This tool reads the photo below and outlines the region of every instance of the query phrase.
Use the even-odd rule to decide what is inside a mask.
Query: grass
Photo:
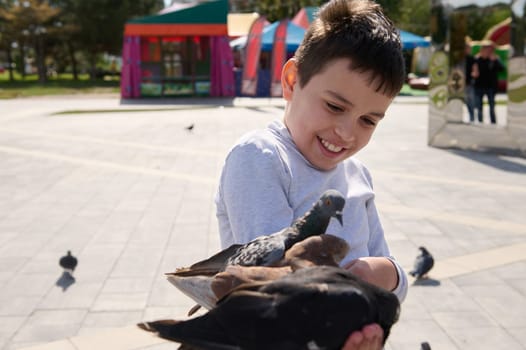
[[[40,96],[53,95],[99,93],[118,93],[120,90],[120,83],[118,79],[112,80],[97,80],[93,81],[89,79],[87,75],[80,75],[77,81],[73,80],[71,74],[62,74],[57,77],[50,78],[46,83],[39,83],[37,75],[27,75],[24,79],[16,73],[14,82],[9,81],[8,71],[0,73],[0,99],[6,99],[19,97]]]
[[[428,95],[428,91],[427,90],[423,90],[415,89],[411,88],[409,84],[404,84],[400,92],[400,95],[403,96],[426,96]]]

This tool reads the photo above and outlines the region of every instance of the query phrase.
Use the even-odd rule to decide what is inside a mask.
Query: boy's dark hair
[[[370,72],[370,83],[376,83],[375,90],[389,96],[397,96],[405,81],[405,65],[402,53],[402,46],[398,31],[391,21],[384,15],[380,6],[368,0],[331,0],[320,8],[316,18],[309,27],[302,42],[295,55],[298,71],[300,87],[305,86],[313,76],[321,72],[330,61],[341,58],[349,58],[351,62],[350,69],[362,72]]]

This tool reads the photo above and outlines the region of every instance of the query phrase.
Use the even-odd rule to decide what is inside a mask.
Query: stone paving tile
[[[87,310],[71,309],[73,310],[38,310],[31,314],[27,321],[18,331],[12,339],[10,347],[14,348],[22,346],[26,344],[36,343],[49,342],[65,338],[78,331],[83,320],[87,314]]]
[[[209,106],[205,109],[173,110],[157,112],[82,114],[47,117],[48,112],[59,109],[120,108],[144,108],[152,105],[120,105],[116,99],[57,100],[37,99],[21,109],[18,101],[0,101],[0,109],[9,112],[0,117],[0,198],[0,288],[0,319],[14,320],[12,329],[0,327],[0,349],[13,349],[54,339],[69,338],[42,346],[52,349],[175,349],[176,345],[167,343],[127,325],[142,320],[184,317],[193,303],[166,280],[163,274],[177,267],[188,265],[219,251],[219,240],[213,202],[217,180],[227,149],[246,131],[263,126],[283,113],[283,101],[266,100],[263,107],[235,108]],[[521,215],[526,197],[526,161],[515,158],[427,147],[427,105],[397,98],[369,145],[358,157],[367,164],[375,180],[378,207],[393,255],[407,268],[411,268],[419,245],[428,246],[439,264],[472,253],[481,260],[490,249],[522,244],[526,241],[526,216]],[[429,341],[433,349],[526,349],[524,321],[518,310],[524,310],[526,260],[508,261],[505,266],[498,256],[493,263],[456,276],[450,265],[447,278],[438,278],[431,273],[428,281],[411,285],[399,319],[388,341],[387,350],[419,349],[420,341]],[[79,259],[75,282],[64,292],[55,284],[62,273],[56,260],[70,248]],[[63,327],[54,319],[61,311],[83,315],[69,327]],[[183,129],[191,123],[197,125],[191,134]],[[109,337],[118,342],[110,344],[101,340]],[[242,103],[262,102],[248,99]]]
[[[137,311],[101,312],[92,312],[88,313],[82,325],[78,335],[84,335],[90,333],[94,334],[108,328],[123,327],[137,324],[141,318],[143,312],[142,309]]]
[[[4,348],[8,344],[10,340],[17,331],[23,324],[26,321],[27,317],[21,316],[0,316],[0,348]]]
[[[457,329],[448,329],[447,334],[451,337],[458,348],[464,350],[493,350],[497,349],[518,350],[522,350],[525,348],[507,332],[500,327],[496,326],[497,327],[483,327],[479,328],[477,327]]]
[[[148,293],[137,293],[126,292],[124,293],[103,293],[99,294],[90,309],[92,312],[111,311],[127,311],[140,310],[144,308],[146,304]]]
[[[431,346],[433,350],[442,350],[463,349],[456,346],[451,338],[437,323],[432,320],[406,320],[394,325],[392,336],[387,340],[393,350],[401,350],[420,349],[420,344],[426,340]]]
[[[508,333],[512,335],[517,342],[521,344],[525,347],[526,341],[526,327],[516,327],[512,326],[514,327],[509,327],[506,329]]]
[[[498,325],[495,321],[483,312],[477,311],[470,311],[458,312],[454,311],[446,312],[433,312],[432,315],[433,319],[444,329],[456,329],[493,327]]]

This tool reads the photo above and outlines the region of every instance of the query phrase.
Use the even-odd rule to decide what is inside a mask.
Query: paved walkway
[[[202,100],[157,101],[120,104],[119,99],[70,96],[0,101],[0,349],[174,349],[178,347],[134,328],[134,324],[143,320],[182,317],[194,303],[166,281],[162,273],[190,264],[219,250],[213,199],[222,162],[230,145],[245,131],[263,126],[283,113],[283,103],[280,99]],[[394,326],[386,348],[390,350],[418,350],[421,341],[427,341],[436,349],[526,349],[526,159],[431,148],[427,146],[427,106],[424,99],[398,97],[367,148],[360,155],[374,176],[378,204],[392,252],[404,266],[410,268],[421,244],[434,254],[437,262],[428,282],[411,285],[398,323]],[[62,281],[58,260],[69,249],[79,260],[75,283],[69,286]],[[191,133],[184,128],[192,123],[196,126]],[[505,115],[504,107],[499,105],[496,113]]]

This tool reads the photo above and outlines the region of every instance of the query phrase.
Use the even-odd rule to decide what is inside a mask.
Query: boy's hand
[[[370,283],[390,291],[394,290],[398,284],[398,275],[395,267],[389,259],[384,257],[363,257],[351,261],[345,265],[343,267],[364,280]]]
[[[381,350],[383,345],[383,331],[381,327],[377,324],[370,324],[365,326],[362,330],[353,332],[347,339],[342,349],[343,350]]]

